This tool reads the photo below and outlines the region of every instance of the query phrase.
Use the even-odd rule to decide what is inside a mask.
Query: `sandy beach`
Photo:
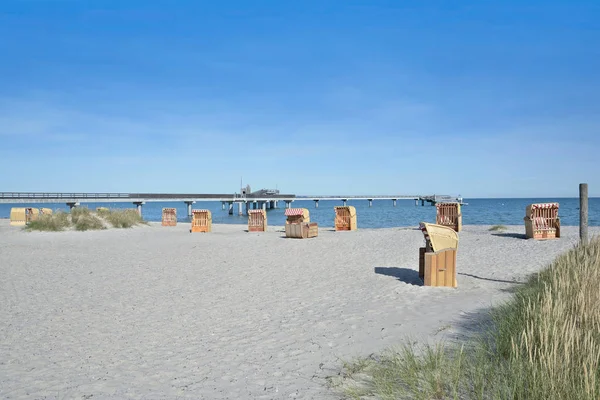
[[[423,234],[415,228],[363,229],[353,232],[335,232],[329,227],[321,227],[317,239],[284,239],[283,227],[271,227],[264,233],[247,233],[244,225],[214,225],[212,234],[189,233],[189,223],[167,228],[155,223],[130,229],[59,233],[26,232],[0,219],[0,319],[0,398],[7,399],[301,399],[336,399],[340,396],[327,388],[325,377],[337,374],[343,361],[379,352],[406,339],[435,340],[463,335],[477,320],[477,314],[511,295],[508,289],[540,269],[578,241],[578,227],[562,227],[561,239],[548,241],[524,240],[524,226],[510,226],[503,233],[488,232],[489,226],[465,226],[460,235],[457,264],[458,289],[424,287],[418,276],[418,248],[424,244]],[[589,235],[600,234],[600,228],[592,227]]]

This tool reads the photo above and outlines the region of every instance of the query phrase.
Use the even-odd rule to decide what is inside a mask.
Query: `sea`
[[[470,199],[464,198],[463,201],[469,204],[462,206],[463,225],[522,225],[526,206],[533,203],[558,202],[561,226],[579,226],[579,198],[500,198]],[[416,205],[414,200],[398,200],[395,208],[391,200],[380,200],[374,199],[371,208],[367,200],[348,200],[347,205],[355,206],[357,214],[357,224],[359,228],[382,228],[416,226],[421,222],[435,222],[436,208],[428,203]],[[321,226],[332,227],[334,219],[334,206],[342,205],[342,201],[331,201],[321,200],[317,209],[313,200],[295,200],[292,204],[293,208],[309,208],[311,222],[316,222]],[[224,211],[220,202],[204,201],[195,203],[192,208],[212,210],[213,224],[247,224],[247,215],[238,216],[238,205],[234,204],[234,215],[229,215],[227,205]],[[161,221],[162,208],[170,207],[176,208],[178,221],[187,223],[187,206],[182,202],[146,202],[142,209],[143,218],[148,221]],[[11,207],[44,207],[65,211],[69,210],[65,203],[45,204],[0,204],[0,218],[9,218]],[[588,204],[588,226],[600,226],[600,198],[590,198]],[[280,200],[278,209],[267,209],[268,225],[285,225],[284,202]],[[134,204],[116,202],[114,203],[82,203],[80,207],[87,207],[94,210],[98,207],[105,207],[118,209],[127,208],[135,208]]]

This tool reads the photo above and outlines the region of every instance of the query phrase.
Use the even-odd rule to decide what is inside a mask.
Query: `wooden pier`
[[[0,192],[0,203],[18,204],[47,203],[65,203],[71,208],[78,206],[83,203],[103,203],[126,202],[134,204],[141,215],[143,205],[148,202],[184,202],[187,206],[188,217],[192,215],[192,205],[197,202],[218,201],[222,203],[222,210],[228,209],[229,214],[234,214],[234,205],[237,205],[239,215],[247,214],[249,209],[276,209],[280,201],[285,202],[285,208],[291,208],[292,201],[299,200],[313,200],[317,209],[320,200],[341,201],[344,206],[350,201],[367,200],[371,207],[374,200],[391,200],[396,207],[397,200],[407,199],[415,201],[415,205],[428,203],[434,205],[439,202],[452,201],[458,201],[462,204],[462,199],[446,195],[427,195],[351,196],[297,196],[293,194],[280,194],[278,190],[271,190],[263,189],[249,194],[243,189],[240,193],[228,194],[189,194],[145,193],[58,193],[24,192]]]

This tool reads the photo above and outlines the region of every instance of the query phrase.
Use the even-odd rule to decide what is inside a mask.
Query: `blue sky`
[[[465,197],[577,196],[579,182],[589,182],[591,195],[600,197],[600,6],[597,1],[292,1],[136,1],[2,0],[0,12],[0,191],[238,192],[240,177],[254,189],[278,187],[282,192],[300,194],[461,194]]]

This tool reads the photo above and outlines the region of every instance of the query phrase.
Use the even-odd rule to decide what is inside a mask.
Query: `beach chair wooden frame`
[[[318,223],[299,222],[301,223],[291,223],[285,225],[285,232],[286,238],[296,238],[303,239],[317,237],[318,235]]]
[[[192,211],[192,216],[191,227],[190,232],[212,232],[212,214],[210,210],[202,209],[196,209]]]
[[[266,211],[262,209],[257,210],[248,210],[248,232],[263,232],[267,230],[267,218]]]
[[[450,287],[457,287],[456,270],[456,259],[458,243],[458,235],[454,229],[446,226],[434,224],[420,223],[420,228],[425,238],[426,246],[419,249],[419,276],[423,281],[425,286]]]
[[[310,223],[310,214],[308,209],[304,208],[291,208],[285,210],[284,214],[287,218],[286,220],[286,224],[301,223]]]
[[[559,208],[559,203],[535,203],[527,206],[526,209],[526,214],[524,218],[526,233],[526,237],[538,240],[553,239],[560,238],[560,218],[558,214]]]
[[[10,213],[10,225],[13,226],[25,226],[27,223],[26,209],[24,208],[12,207]]]
[[[439,225],[447,226],[453,229],[457,232],[460,232],[462,229],[462,218],[461,207],[459,203],[453,202],[443,202],[441,203],[436,203],[437,214],[436,215],[436,224]]]
[[[352,231],[357,229],[357,217],[356,210],[354,206],[335,206],[334,209],[335,212],[334,225],[336,231]]]
[[[177,222],[177,217],[176,208],[163,208],[162,210],[162,214],[161,225],[164,226],[176,226]]]

